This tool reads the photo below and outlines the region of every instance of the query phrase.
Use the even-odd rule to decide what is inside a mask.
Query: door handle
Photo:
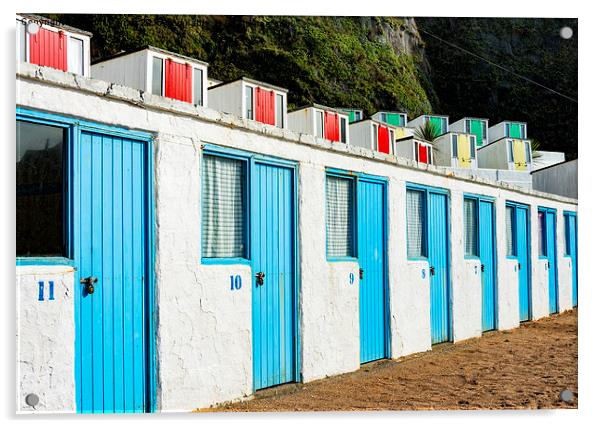
[[[434,276],[435,274],[435,268],[434,266],[430,266],[429,271],[431,276]]]
[[[361,268],[359,270],[359,276],[360,280],[362,280],[364,276],[364,270],[365,269]]]
[[[483,264],[481,264],[481,272],[485,272],[485,265]]]
[[[259,272],[255,274],[256,279],[256,283],[260,286],[261,286],[264,284],[265,274],[264,272]]]
[[[80,283],[84,285],[84,290],[85,290],[87,294],[93,294],[95,290],[94,284],[98,281],[97,277],[91,276],[90,277],[82,278],[80,279]]]

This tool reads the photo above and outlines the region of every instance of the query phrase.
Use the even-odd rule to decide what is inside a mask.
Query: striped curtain
[[[426,256],[425,251],[425,244],[424,240],[425,236],[424,231],[424,192],[412,190],[408,190],[406,196],[407,230],[407,243],[408,257],[411,258],[422,257]]]
[[[352,195],[353,187],[352,180],[339,177],[326,176],[326,201],[327,205],[326,209],[327,221],[326,225],[327,229],[327,255],[331,257],[349,257],[353,256],[353,238],[352,231],[353,209]]]
[[[245,186],[244,161],[207,155],[203,155],[202,174],[202,256],[210,258],[222,258],[245,257],[244,192]]]
[[[515,252],[514,237],[514,208],[507,206],[506,209],[506,246],[507,252],[505,253],[509,256],[513,256],[517,254]]]
[[[476,200],[472,199],[464,199],[464,231],[465,251],[465,255],[472,256],[477,256],[477,232],[476,209]]]

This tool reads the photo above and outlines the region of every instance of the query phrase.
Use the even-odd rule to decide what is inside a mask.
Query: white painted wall
[[[69,266],[16,266],[17,324],[16,340],[17,344],[17,387],[16,408],[19,413],[40,412],[75,412],[74,349],[75,334],[74,325],[74,269]],[[30,392],[39,396],[39,404],[34,408],[29,407],[24,400]],[[44,282],[44,301],[39,301],[39,280]],[[49,300],[50,281],[54,282],[54,300]]]
[[[430,166],[418,166],[412,161],[351,146],[342,145],[205,109],[146,94],[97,81],[76,81],[64,73],[31,67],[24,69],[17,81],[18,105],[79,117],[107,124],[155,133],[156,272],[159,411],[187,410],[242,398],[252,393],[251,271],[247,265],[201,265],[199,261],[200,233],[199,163],[203,144],[208,143],[297,161],[299,174],[300,334],[302,379],[306,381],[357,369],[359,365],[359,325],[357,285],[349,284],[349,272],[358,277],[358,265],[353,262],[328,263],[325,256],[325,216],[324,185],[326,166],[387,177],[389,181],[389,240],[388,245],[392,357],[396,357],[430,349],[429,284],[427,263],[406,260],[405,184],[411,181],[451,190],[452,277],[454,341],[480,335],[480,280],[474,274],[474,263],[464,260],[461,199],[464,192],[496,197],[499,317],[500,329],[518,326],[517,275],[505,257],[505,200],[531,205],[531,230],[536,231],[538,205],[575,211],[577,201],[482,180],[460,178],[452,172]],[[533,312],[536,319],[547,315],[547,274],[537,259],[537,234],[532,232],[533,292]],[[229,291],[230,274],[240,274],[244,284],[240,291]],[[73,361],[73,341],[61,346],[62,359]],[[40,326],[37,318],[26,318],[22,324],[27,331],[34,331]],[[567,264],[558,262],[559,278],[567,278]],[[55,387],[46,385],[40,393],[53,394]],[[34,373],[40,376],[44,372],[38,367]],[[20,397],[26,391],[19,387],[17,393]],[[19,358],[30,358],[21,352]]]

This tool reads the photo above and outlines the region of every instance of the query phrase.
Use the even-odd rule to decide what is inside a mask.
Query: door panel
[[[190,64],[177,63],[170,59],[166,59],[165,64],[165,96],[174,99],[180,100],[186,102],[192,102],[192,68]]]
[[[291,168],[262,163],[255,163],[252,181],[251,250],[253,283],[252,290],[253,358],[253,385],[255,390],[294,381],[296,368],[295,355],[295,304],[296,270],[294,243],[294,170]],[[261,273],[264,275],[263,285],[256,275]]]
[[[256,87],[255,90],[255,120],[262,123],[271,125],[275,125],[275,95],[274,91],[266,90]]]
[[[379,152],[389,154],[390,152],[390,146],[391,146],[389,134],[389,130],[386,126],[378,125],[378,145],[377,147]]]
[[[529,217],[529,213],[528,209],[521,207],[516,207],[516,251],[517,255],[519,287],[519,311],[520,321],[526,321],[530,319],[531,315],[531,300],[530,277],[530,260],[528,244],[528,236],[529,230],[528,225]]]
[[[468,135],[458,134],[458,156],[459,166],[462,168],[471,168],[470,145],[470,140]]]
[[[450,294],[448,264],[448,234],[447,195],[436,193],[428,193],[428,215],[428,257],[431,270],[430,285],[430,298],[431,302],[430,310],[432,344],[450,341]]]
[[[358,187],[358,257],[359,265],[363,272],[360,276],[360,293],[359,297],[360,315],[360,362],[363,363],[387,357],[386,285],[385,238],[385,183],[359,180]]]
[[[509,126],[509,135],[506,136],[508,137],[517,139],[521,139],[525,137],[521,134],[520,124],[516,123],[510,123]]]
[[[578,298],[578,263],[577,254],[578,256],[577,247],[577,219],[576,215],[570,214],[566,216],[567,234],[566,232],[567,240],[567,248],[569,252],[568,254],[571,260],[572,295],[572,303],[573,307],[577,306]]]
[[[527,166],[526,159],[526,151],[525,142],[521,140],[514,139],[512,144],[513,144],[514,165],[515,169],[520,171],[525,170]]]
[[[481,146],[483,142],[483,130],[482,121],[480,120],[469,120],[469,133],[474,135],[476,136],[476,140],[477,148]]]
[[[495,276],[495,235],[493,215],[494,207],[492,202],[484,201],[480,201],[479,206],[479,252],[481,264],[482,296],[482,327],[483,331],[488,331],[496,328],[497,318],[497,302]]]
[[[80,219],[76,235],[79,239],[78,269],[76,276],[77,291],[75,301],[76,333],[76,394],[77,410],[84,413],[139,412],[149,410],[148,359],[148,313],[147,309],[148,285],[145,279],[148,241],[145,232],[147,223],[146,196],[145,142],[92,133],[82,132],[79,144],[78,172],[79,205],[75,210]],[[97,277],[93,293],[88,293],[80,280],[89,277]]]
[[[556,258],[556,214],[551,211],[547,211],[545,215],[546,237],[548,268],[549,305],[550,313],[558,313],[558,294]]]

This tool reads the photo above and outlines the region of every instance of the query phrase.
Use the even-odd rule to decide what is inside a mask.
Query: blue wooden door
[[[496,291],[495,254],[495,234],[493,214],[494,212],[494,206],[492,202],[481,200],[479,203],[479,252],[481,264],[482,296],[482,327],[483,331],[488,331],[496,328],[497,315],[496,311],[497,305]]]
[[[294,169],[273,164],[255,162],[253,167],[251,189],[251,249],[253,284],[252,289],[253,385],[255,390],[293,381],[295,380],[296,361],[295,356],[296,270],[294,239]]]
[[[551,210],[548,210],[544,213],[545,217],[545,228],[547,253],[547,261],[549,296],[549,310],[551,314],[559,312],[558,303],[557,267],[556,234],[556,216],[555,212]]]
[[[148,297],[147,265],[149,256],[146,229],[148,222],[146,183],[145,142],[87,132],[82,132],[76,153],[75,188],[79,195],[79,204],[75,205],[76,235],[79,240],[75,280],[76,370],[76,395],[77,411],[85,413],[140,412],[149,411],[148,338],[147,301]],[[97,278],[93,292],[82,281],[91,277]]]
[[[565,216],[565,228],[566,250],[567,256],[569,256],[571,260],[572,295],[572,305],[573,307],[577,306],[578,298],[578,270],[577,247],[577,216],[573,213],[567,213]]]
[[[427,210],[428,238],[428,255],[430,275],[430,306],[431,338],[433,344],[451,340],[451,328],[449,270],[448,248],[449,244],[448,225],[448,198],[446,194],[429,192]]]
[[[528,238],[529,234],[529,212],[526,207],[515,207],[516,223],[516,246],[517,264],[519,284],[519,313],[520,321],[526,321],[530,319],[531,315],[530,267],[529,242]]]
[[[359,180],[358,189],[358,258],[360,270],[359,293],[360,333],[360,362],[363,363],[387,357],[387,341],[386,280],[386,239],[385,218],[386,206],[385,183],[366,180]]]

